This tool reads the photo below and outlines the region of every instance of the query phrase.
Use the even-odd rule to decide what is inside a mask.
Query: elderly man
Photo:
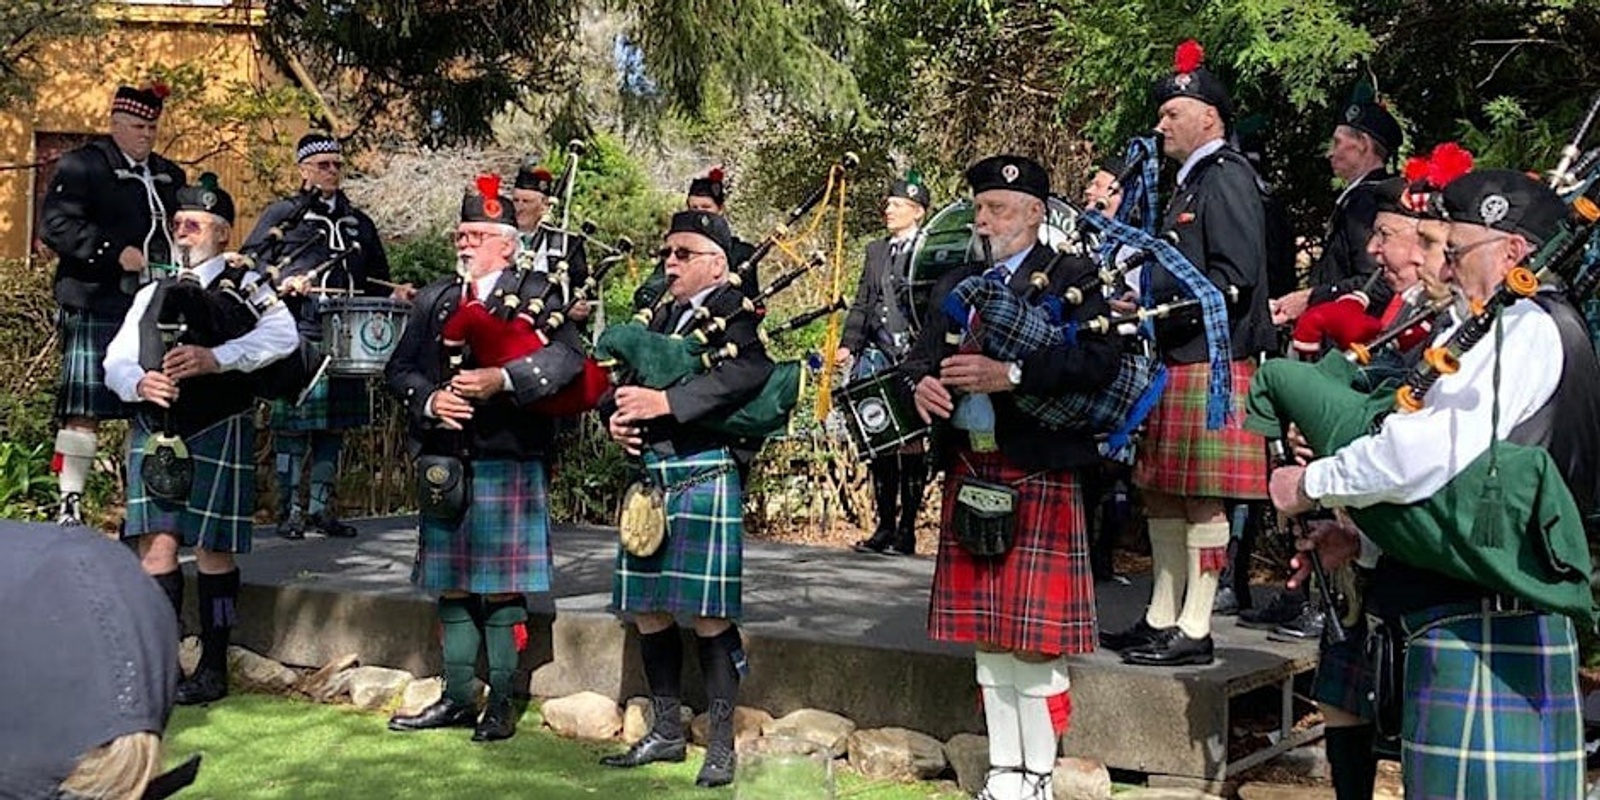
[[[1584,790],[1583,723],[1576,676],[1577,642],[1572,621],[1480,584],[1436,572],[1436,565],[1411,563],[1387,554],[1379,557],[1365,599],[1368,618],[1381,626],[1373,634],[1404,644],[1403,672],[1377,701],[1379,720],[1398,716],[1404,788],[1407,797],[1580,797]],[[1558,292],[1542,291],[1530,299],[1515,301],[1500,312],[1496,332],[1460,356],[1460,370],[1438,378],[1419,411],[1387,415],[1377,430],[1306,466],[1277,469],[1271,477],[1272,500],[1283,513],[1300,514],[1318,505],[1337,509],[1420,502],[1431,497],[1487,452],[1493,439],[1548,449],[1584,516],[1594,513],[1600,446],[1600,367],[1580,316]],[[1556,195],[1532,177],[1510,170],[1486,170],[1453,180],[1441,190],[1440,212],[1450,223],[1444,273],[1470,300],[1483,301],[1495,293],[1509,272],[1555,235],[1568,210]],[[1346,562],[1358,552],[1356,531],[1347,525],[1325,525],[1312,535],[1328,567]]]
[[[555,263],[564,261],[567,265],[567,286],[579,287],[588,276],[586,251],[583,239],[574,237],[568,232],[546,225],[544,221],[556,190],[556,179],[551,172],[530,159],[519,168],[514,180],[512,195],[521,243],[520,256],[529,260],[535,271],[548,272]],[[573,305],[568,317],[578,323],[587,320],[591,312],[589,302]]]
[[[295,152],[302,193],[269,205],[241,250],[255,255],[261,264],[275,267],[288,258],[274,277],[289,309],[295,316],[301,337],[313,343],[322,339],[319,307],[336,295],[314,290],[328,288],[363,295],[411,298],[412,287],[387,284],[391,269],[372,218],[354,206],[341,189],[345,165],[339,141],[325,133],[311,132],[300,138]],[[370,403],[364,378],[319,378],[301,402],[274,400],[271,416],[278,492],[278,533],[285,538],[299,540],[308,532],[338,537],[355,536],[355,528],[339,520],[334,499],[344,432],[371,424]],[[310,459],[307,505],[300,505],[300,492],[307,453]],[[309,272],[337,256],[342,257],[317,276]]]
[[[143,566],[167,594],[180,618],[185,580],[178,561],[178,545],[193,548],[198,574],[196,585],[201,629],[201,658],[195,673],[178,685],[177,703],[190,704],[214,701],[227,694],[227,648],[235,618],[241,577],[234,557],[251,551],[255,502],[255,372],[296,350],[298,342],[292,317],[261,278],[224,253],[235,217],[232,199],[207,172],[198,184],[179,191],[174,226],[182,269],[177,278],[164,279],[141,289],[106,352],[106,385],[127,403],[139,403],[129,438],[126,538],[136,539]],[[212,331],[202,330],[209,309],[232,320]]]
[[[146,88],[118,87],[111,106],[109,138],[95,140],[60,157],[41,209],[41,240],[59,256],[54,281],[54,295],[61,307],[57,322],[62,350],[62,374],[56,400],[56,413],[61,426],[56,436],[54,465],[60,490],[59,522],[64,525],[82,525],[82,497],[96,452],[98,424],[101,419],[128,419],[134,412],[105,385],[102,367],[106,347],[122,321],[137,289],[151,278],[153,268],[171,268],[173,251],[169,222],[177,191],[186,181],[184,170],[152,150],[167,91],[163,84]]]
[[[1309,306],[1325,302],[1346,293],[1364,290],[1370,293],[1376,310],[1381,310],[1390,298],[1389,292],[1376,279],[1377,266],[1366,249],[1373,230],[1377,206],[1373,191],[1376,184],[1390,177],[1386,167],[1403,142],[1403,133],[1398,122],[1384,106],[1373,101],[1347,105],[1331,136],[1326,155],[1335,177],[1343,183],[1323,238],[1321,255],[1311,268],[1308,286],[1272,301],[1273,322],[1281,324],[1297,319]]]
[[[1016,396],[1092,392],[1111,383],[1117,373],[1119,345],[1103,336],[1079,333],[1074,344],[1038,350],[1019,362],[1004,363],[985,356],[969,341],[954,355],[942,351],[956,324],[935,306],[903,368],[915,384],[915,404],[923,420],[952,420],[953,429],[936,457],[946,472],[941,530],[929,616],[932,639],[975,645],[976,680],[981,689],[989,739],[990,770],[981,798],[1043,800],[1051,797],[1051,776],[1070,703],[1066,656],[1093,651],[1096,639],[1094,581],[1090,567],[1080,471],[1096,467],[1100,457],[1093,436],[1084,431],[1055,430],[1020,410]],[[1001,155],[981,160],[966,170],[975,205],[975,234],[986,238],[993,265],[973,264],[953,270],[934,287],[933,298],[944,298],[959,281],[978,274],[1002,283],[1019,296],[1028,290],[1030,276],[1053,260],[1053,251],[1037,240],[1050,192],[1048,174],[1039,163],[1021,156]],[[970,535],[968,506],[998,487],[1015,493],[1011,513],[1015,539],[1002,553],[984,552]],[[1086,283],[1095,266],[1088,260],[1071,258],[1050,274],[1051,294]],[[1080,322],[1108,312],[1104,299],[1092,293],[1072,313]]]
[[[719,166],[708,171],[706,175],[692,178],[686,193],[684,206],[686,210],[708,213],[726,219],[726,207],[728,191],[723,168]],[[759,265],[750,263],[755,247],[732,233],[730,224],[730,245],[727,253],[730,275],[738,274],[740,288],[745,295],[752,298],[759,294]],[[665,290],[665,265],[659,262],[650,276],[635,292],[633,302],[636,309],[650,306],[660,298]],[[743,272],[739,271],[741,266],[747,267]]]
[[[1155,91],[1165,154],[1180,164],[1175,189],[1162,227],[1189,264],[1225,294],[1226,320],[1198,320],[1194,316],[1164,320],[1155,326],[1157,348],[1167,367],[1168,383],[1148,422],[1147,435],[1139,450],[1134,479],[1144,493],[1152,550],[1154,578],[1151,600],[1144,617],[1130,629],[1103,637],[1106,647],[1120,651],[1126,663],[1154,666],[1203,665],[1213,660],[1210,618],[1231,532],[1224,499],[1247,501],[1266,497],[1266,463],[1260,440],[1242,429],[1242,402],[1254,371],[1254,357],[1274,347],[1277,338],[1268,314],[1265,219],[1258,178],[1246,158],[1227,144],[1225,132],[1233,111],[1225,85],[1203,65],[1200,47],[1191,40],[1179,48],[1175,72],[1157,83]],[[1225,359],[1233,405],[1230,416],[1214,431],[1206,426],[1214,359]],[[1158,264],[1146,278],[1152,295],[1145,302],[1165,302],[1189,291],[1179,277]],[[1226,325],[1231,351],[1213,355],[1207,327]]]
[[[511,268],[519,245],[512,200],[498,194],[498,179],[491,178],[463,199],[455,246],[467,276],[441,278],[420,290],[407,327],[387,368],[387,385],[406,405],[413,452],[418,452],[420,523],[418,554],[412,578],[423,591],[438,595],[438,613],[443,635],[445,695],[416,715],[396,715],[388,725],[396,731],[475,725],[472,741],[502,740],[514,736],[513,680],[526,639],[526,593],[549,591],[551,565],[546,465],[554,455],[555,420],[528,409],[528,404],[557,392],[581,372],[583,356],[575,329],[564,325],[547,345],[502,367],[476,364],[469,354],[456,370],[440,335],[451,316],[479,300],[495,315],[506,313],[505,300],[518,294],[529,272]],[[480,719],[473,689],[481,644],[489,671],[489,699]],[[465,492],[449,493],[460,482]]]
[[[733,716],[739,685],[748,668],[736,620],[742,615],[743,485],[737,462],[750,454],[740,452],[740,442],[704,425],[740,407],[762,388],[774,368],[757,335],[755,316],[740,313],[721,331],[710,332],[710,348],[737,345],[735,356],[665,391],[624,385],[600,404],[611,435],[630,455],[641,457],[651,483],[664,489],[666,539],[656,551],[644,557],[619,548],[613,584],[612,608],[630,616],[640,636],[640,651],[655,713],[651,731],[624,753],[604,757],[603,765],[633,768],[658,761],[683,761],[686,743],[680,715],[683,638],[675,618],[692,616],[699,663],[709,704],[709,744],[696,784],[709,787],[731,783],[735,768]],[[671,310],[652,319],[651,330],[665,334],[686,332],[695,327],[696,309],[737,307],[739,290],[728,284],[731,233],[724,218],[701,210],[675,213],[660,256],[665,264],[666,288],[675,302]]]
[[[867,244],[864,267],[836,355],[836,362],[849,365],[854,358],[851,380],[864,380],[901,362],[909,351],[915,331],[910,291],[910,267],[921,224],[930,203],[929,192],[914,175],[894,182],[884,202],[883,215],[889,236]],[[915,527],[927,478],[925,444],[917,442],[873,459],[870,466],[878,519],[873,535],[854,544],[856,552],[914,555],[916,542]]]

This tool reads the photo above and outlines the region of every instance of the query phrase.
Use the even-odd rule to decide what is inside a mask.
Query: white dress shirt
[[[246,334],[210,349],[221,371],[252,372],[294,352],[299,347],[299,337],[293,317],[282,303],[273,303]],[[106,385],[127,403],[141,402],[136,387],[146,371],[140,364],[140,324],[157,286],[153,281],[139,290],[117,333],[109,345],[103,362]],[[225,267],[225,255],[218,255],[194,267],[202,285],[210,285]]]
[[[1432,496],[1489,448],[1494,401],[1498,396],[1499,412],[1498,438],[1502,439],[1551,400],[1561,378],[1564,362],[1560,333],[1553,319],[1533,302],[1522,299],[1500,315],[1504,336],[1499,358],[1501,374],[1497,396],[1492,382],[1495,358],[1494,331],[1460,358],[1460,372],[1441,377],[1425,396],[1424,408],[1414,413],[1390,413],[1377,433],[1361,437],[1328,457],[1315,460],[1305,469],[1306,494],[1328,506],[1361,508],[1381,503],[1409,504]],[[1442,343],[1459,323],[1434,339]]]
[[[1189,174],[1200,161],[1221,149],[1226,145],[1226,139],[1218,138],[1201,145],[1192,152],[1182,165],[1176,176],[1176,181],[1179,186],[1183,186]]]

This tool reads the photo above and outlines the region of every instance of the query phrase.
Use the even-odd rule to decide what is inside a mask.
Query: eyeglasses
[[[1457,264],[1469,253],[1487,244],[1504,240],[1505,236],[1497,236],[1484,239],[1463,247],[1457,247],[1453,245],[1447,245],[1444,249],[1444,256],[1446,263]]]
[[[182,219],[173,221],[174,230],[178,233],[184,233],[199,232],[209,227],[209,223],[194,219]]]
[[[344,162],[336,160],[327,160],[325,161],[312,161],[304,162],[305,165],[319,171],[330,172],[341,170]]]
[[[681,262],[686,262],[692,260],[695,256],[714,255],[716,251],[703,251],[693,250],[683,247],[663,247],[657,253],[658,258],[665,260],[674,258]]]
[[[487,238],[494,237],[498,237],[503,235],[484,231],[474,230],[469,231],[460,231],[456,232],[454,237],[455,243],[459,246],[464,245],[470,247],[477,247],[482,245]]]

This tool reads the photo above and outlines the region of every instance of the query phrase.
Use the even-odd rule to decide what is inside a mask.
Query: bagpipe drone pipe
[[[1408,505],[1382,504],[1348,511],[1353,521],[1391,557],[1522,598],[1543,609],[1566,614],[1587,625],[1595,620],[1595,600],[1590,588],[1591,556],[1581,511],[1548,450],[1497,440],[1434,496]],[[1365,392],[1352,387],[1359,376],[1359,356],[1335,352],[1314,363],[1280,359],[1263,364],[1254,377],[1247,402],[1246,428],[1273,439],[1292,421],[1315,453],[1331,454],[1362,436],[1378,431],[1389,414],[1423,412],[1426,394],[1438,379],[1458,371],[1461,357],[1497,329],[1497,317],[1508,306],[1539,291],[1565,288],[1571,301],[1581,303],[1595,286],[1594,228],[1600,217],[1600,152],[1592,150],[1577,162],[1582,172],[1560,184],[1571,212],[1558,233],[1536,249],[1524,266],[1513,269],[1501,287],[1453,331],[1444,343],[1426,349],[1421,362],[1402,378]],[[1573,140],[1581,143],[1588,120]],[[1565,175],[1568,159],[1556,176]]]

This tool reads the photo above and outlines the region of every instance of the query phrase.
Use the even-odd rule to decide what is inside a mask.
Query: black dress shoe
[[[736,756],[731,746],[715,744],[708,748],[704,761],[696,779],[696,786],[710,788],[727,785],[733,782],[736,764]]]
[[[497,741],[511,738],[515,732],[516,716],[510,699],[491,696],[481,719],[478,723],[471,738],[475,742]]]
[[[293,514],[280,522],[277,528],[278,535],[285,539],[298,541],[305,539],[305,520],[298,514]]]
[[[1270,630],[1277,626],[1292,621],[1301,615],[1307,607],[1306,596],[1297,592],[1286,591],[1279,594],[1265,607],[1254,608],[1240,612],[1238,623],[1241,627],[1265,630]]]
[[[1216,591],[1212,613],[1214,615],[1231,616],[1239,614],[1240,610],[1238,598],[1231,586],[1222,586]]]
[[[1325,614],[1307,604],[1303,612],[1294,619],[1276,627],[1272,631],[1272,635],[1297,639],[1316,639],[1322,635],[1325,625]]]
[[[228,693],[227,679],[226,674],[220,671],[203,668],[197,668],[194,674],[179,681],[176,691],[175,702],[180,705],[194,705],[214,702],[225,698]]]
[[[881,554],[889,547],[893,537],[888,534],[884,534],[880,531],[868,538],[856,542],[851,548],[858,553],[866,553]]]
[[[396,731],[411,731],[453,727],[466,727],[473,726],[478,716],[477,710],[472,704],[457,704],[447,698],[442,698],[414,715],[395,715],[388,721],[388,729]]]
[[[1147,666],[1165,666],[1208,665],[1214,660],[1214,646],[1212,637],[1208,635],[1197,640],[1189,637],[1175,627],[1161,632],[1156,640],[1143,647],[1123,651],[1122,656],[1124,663]]]
[[[686,742],[684,738],[666,738],[653,731],[633,745],[624,753],[609,755],[602,758],[600,763],[606,766],[624,768],[631,768],[657,762],[683,762],[686,757]]]
[[[320,512],[311,516],[309,524],[309,529],[314,532],[319,532],[328,537],[337,538],[352,538],[357,536],[356,527],[340,521],[329,512]]]
[[[1145,646],[1156,640],[1164,631],[1175,630],[1175,628],[1159,629],[1150,626],[1142,616],[1134,625],[1120,632],[1102,632],[1099,637],[1101,646],[1106,649],[1119,652],[1126,650]]]

